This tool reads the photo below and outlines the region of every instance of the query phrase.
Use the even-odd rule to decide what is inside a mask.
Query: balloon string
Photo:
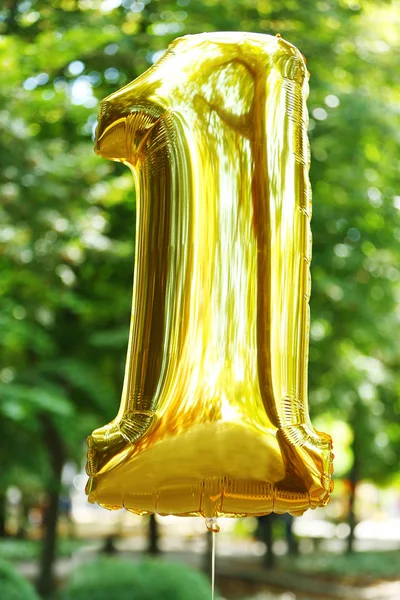
[[[211,598],[214,600],[215,596],[215,574],[216,552],[216,533],[214,530],[211,535],[212,535],[212,554],[211,559],[212,563],[211,568],[211,578],[212,594]]]
[[[211,573],[212,595],[212,600],[214,600],[215,596],[215,573],[216,551],[216,534],[221,530],[216,517],[209,517],[205,519],[206,527],[212,536],[211,559]]]

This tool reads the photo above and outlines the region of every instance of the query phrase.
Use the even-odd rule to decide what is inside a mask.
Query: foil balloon
[[[137,197],[136,241],[132,317],[121,404],[116,419],[88,437],[88,499],[110,509],[123,507],[138,514],[202,515],[206,517],[258,515],[273,511],[297,514],[327,503],[332,489],[331,438],[311,427],[307,399],[307,369],[311,251],[309,161],[306,101],[309,77],[301,53],[280,37],[242,33],[188,35],[173,42],[166,54],[142,76],[102,101],[95,150],[103,157],[126,164],[134,175]]]

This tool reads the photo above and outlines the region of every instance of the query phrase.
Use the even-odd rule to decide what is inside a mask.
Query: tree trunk
[[[16,533],[18,539],[26,539],[27,535],[27,531],[29,516],[30,504],[24,495],[22,495],[20,506],[19,522],[18,524],[17,535]]]
[[[102,550],[102,554],[103,553],[107,555],[113,555],[117,553],[118,552],[115,543],[116,536],[114,535],[110,535],[105,538],[104,543]]]
[[[354,533],[357,522],[355,505],[357,484],[359,480],[360,472],[360,454],[359,450],[360,446],[359,442],[360,432],[360,421],[358,417],[360,410],[359,403],[356,403],[354,410],[355,415],[352,422],[353,434],[353,440],[351,446],[353,457],[353,463],[349,475],[349,485],[350,489],[349,494],[349,507],[348,516],[349,534],[347,540],[347,553],[352,553],[354,550],[354,545],[355,537]]]
[[[150,515],[148,534],[148,553],[151,555],[156,555],[160,553],[159,544],[159,536],[158,525],[154,514]]]
[[[347,553],[352,553],[354,550],[354,534],[356,523],[355,501],[356,495],[356,489],[358,478],[357,469],[353,466],[350,473],[350,481],[349,504],[348,520],[349,530],[349,534],[347,540]]]
[[[288,513],[284,513],[283,517],[285,524],[285,535],[288,546],[288,554],[292,556],[297,556],[299,553],[297,540],[293,533],[293,521],[294,519],[292,515]]]
[[[211,581],[212,575],[212,557],[213,535],[214,535],[211,531],[207,531],[205,535],[206,535],[206,546],[204,555],[202,569],[207,576]]]
[[[53,567],[56,555],[57,526],[61,485],[61,479],[65,456],[64,451],[63,442],[51,418],[48,414],[44,413],[41,416],[43,431],[43,439],[48,451],[52,474],[52,480],[48,492],[48,503],[44,521],[44,525],[45,533],[43,543],[39,577],[37,587],[40,594],[45,597],[50,595],[53,590],[54,585],[53,574]]]
[[[7,536],[6,523],[6,496],[4,492],[1,492],[0,495],[0,538],[5,537]]]
[[[272,524],[274,516],[271,514],[264,516],[263,526],[264,534],[264,541],[266,545],[266,551],[264,557],[264,566],[268,569],[273,569],[275,562],[275,557],[273,551],[273,533]]]

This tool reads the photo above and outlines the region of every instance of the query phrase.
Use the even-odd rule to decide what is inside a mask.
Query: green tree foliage
[[[399,359],[399,345],[394,332],[398,321],[399,265],[399,138],[395,105],[399,100],[398,74],[393,71],[396,35],[390,21],[395,15],[392,7],[381,3],[378,8],[373,4],[365,5],[365,11],[332,40],[333,58],[323,70],[316,65],[317,83],[311,76],[311,143],[313,160],[311,173],[314,186],[315,209],[314,214],[313,284],[310,365],[311,400],[313,407],[332,411],[359,430],[360,476],[382,481],[395,471],[399,456],[399,429],[393,425],[399,413],[397,366]]]
[[[7,0],[0,10],[0,58],[3,76],[0,88],[1,160],[0,301],[1,305],[0,390],[1,459],[8,457],[9,469],[1,474],[1,485],[28,482],[27,473],[48,484],[54,474],[43,441],[43,414],[50,418],[69,456],[80,457],[84,435],[115,416],[121,387],[130,313],[135,215],[133,184],[128,170],[94,156],[91,142],[100,100],[144,71],[165,51],[169,42],[179,35],[218,30],[248,30],[281,35],[302,49],[311,73],[309,106],[314,200],[313,233],[314,237],[310,375],[311,411],[336,415],[357,428],[358,476],[384,481],[395,471],[399,456],[399,345],[398,326],[400,213],[398,108],[399,102],[399,72],[397,66],[399,14],[392,3],[348,0],[202,0],[53,0]]]

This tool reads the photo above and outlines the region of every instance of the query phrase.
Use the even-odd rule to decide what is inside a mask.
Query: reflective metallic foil
[[[277,37],[244,33],[219,33],[187,36],[174,41],[163,58],[136,80],[102,101],[95,150],[103,157],[125,163],[134,174],[137,196],[136,243],[132,317],[124,383],[119,413],[111,423],[94,431],[88,440],[88,499],[110,508],[124,507],[135,513],[218,516],[238,516],[290,511],[293,515],[327,503],[332,487],[331,438],[313,429],[308,415],[307,388],[311,240],[310,227],[311,201],[310,196],[306,98],[308,93],[308,74],[301,53],[289,43]]]

